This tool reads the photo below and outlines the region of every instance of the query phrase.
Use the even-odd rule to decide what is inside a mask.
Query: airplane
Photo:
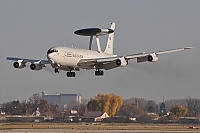
[[[48,64],[52,66],[53,69],[54,67],[54,72],[57,73],[61,70],[67,71],[67,77],[75,77],[76,75],[75,71],[80,71],[80,69],[84,69],[89,70],[94,69],[95,71],[95,75],[97,76],[101,76],[105,75],[103,70],[109,70],[114,68],[123,67],[127,65],[128,65],[129,60],[133,59],[137,59],[137,63],[149,61],[147,62],[154,62],[158,61],[158,56],[162,54],[170,53],[175,52],[187,50],[193,48],[191,47],[187,47],[175,49],[156,52],[148,53],[143,52],[141,53],[121,56],[115,55],[113,52],[113,48],[115,24],[113,21],[110,28],[87,28],[78,30],[74,32],[75,34],[83,36],[89,36],[90,38],[89,45],[89,49],[81,49],[69,47],[61,46],[55,46],[50,48],[47,52],[47,60],[29,59],[23,58],[7,57],[7,61],[8,60],[14,61],[13,65],[15,69],[16,68],[21,69],[25,67],[26,67],[26,63],[30,63],[30,69],[33,70],[38,71],[42,69],[48,65]],[[106,46],[104,51],[102,51],[100,43],[99,36],[103,36],[104,35],[108,35],[108,38]],[[96,37],[96,42],[98,51],[94,50],[92,50],[92,45],[93,37]]]

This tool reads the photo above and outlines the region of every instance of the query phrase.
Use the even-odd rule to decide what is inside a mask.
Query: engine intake
[[[147,56],[147,60],[150,62],[156,62],[158,59],[157,55],[155,54],[157,53],[153,53]]]
[[[20,60],[13,63],[14,68],[19,68],[20,69],[26,67],[25,62],[24,62]]]
[[[127,65],[128,63],[124,57],[122,57],[116,60],[116,65],[118,66],[122,66],[122,67]]]
[[[33,63],[30,65],[30,69],[33,70],[38,71],[42,69],[42,65],[39,63]]]
[[[116,60],[116,65],[119,66],[121,65],[121,60],[119,59]]]

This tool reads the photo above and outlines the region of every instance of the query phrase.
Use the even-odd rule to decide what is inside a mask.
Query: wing
[[[26,67],[26,63],[28,62],[32,63],[30,65],[30,69],[38,71],[42,69],[44,67],[46,67],[46,64],[52,64],[47,60],[43,60],[31,59],[19,58],[11,57],[7,57],[7,60],[15,61],[13,64],[14,67],[17,68],[21,69],[25,67]]]
[[[129,55],[125,56],[126,60],[135,59],[135,58],[137,59],[137,63],[148,61],[150,62],[154,62],[158,60],[158,55],[170,53],[182,51],[190,49],[192,49],[192,47],[186,47],[184,48],[175,49],[169,50],[161,51],[149,53],[145,53],[145,52],[137,54]]]
[[[23,61],[24,63],[31,62],[32,63],[37,62],[41,62],[43,64],[51,64],[48,60],[44,60],[30,59],[20,58],[10,57],[5,58],[8,60],[15,61]]]
[[[128,60],[141,57],[144,57],[149,54],[147,54],[143,52],[143,53],[134,54],[125,56],[117,56],[101,58],[84,59],[81,59],[78,63],[77,65],[82,68],[85,69],[93,69],[98,67],[98,69],[103,69],[107,70],[121,66],[124,66],[128,64]]]
[[[119,56],[109,57],[101,58],[85,59],[81,59],[78,63],[77,65],[82,68],[88,69],[92,69],[96,67],[98,67],[100,69],[106,69],[106,70],[121,66],[125,66],[127,65],[129,60],[133,59],[137,59],[137,63],[148,61],[150,62],[154,62],[158,60],[158,55],[170,53],[186,50],[191,49],[191,47],[184,47],[186,48],[182,48],[169,50],[162,51],[149,53],[142,52],[142,53],[135,54],[123,56]]]
[[[93,69],[95,68],[100,69],[104,69],[109,70],[107,69],[111,69],[113,68],[108,68],[109,66],[115,62],[116,59],[117,61],[118,57],[114,56],[116,57],[97,58],[89,59],[81,59],[78,63],[77,65],[81,68],[86,69]]]

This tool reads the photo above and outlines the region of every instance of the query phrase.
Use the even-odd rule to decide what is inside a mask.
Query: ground
[[[22,133],[35,132],[33,133],[40,132],[63,132],[61,133],[68,132],[66,133],[77,132],[103,132],[143,132],[147,133],[158,132],[171,132],[175,133],[186,132],[200,132],[200,129],[188,129],[185,127],[189,126],[193,126],[199,128],[200,126],[200,125],[192,125],[172,124],[139,124],[131,123],[129,124],[125,123],[121,124],[109,123],[80,123],[76,124],[66,123],[1,123],[0,129],[0,133],[2,132],[6,133],[11,132],[17,132]]]

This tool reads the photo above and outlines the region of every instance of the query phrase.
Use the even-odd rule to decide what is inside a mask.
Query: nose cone
[[[57,54],[55,53],[58,53],[58,50],[54,48],[50,48],[47,52],[47,57],[49,61],[53,64],[55,63],[55,59]]]
[[[47,58],[50,59],[51,57],[51,49],[52,51],[51,47],[47,52]]]
[[[50,48],[47,52],[47,58],[50,59],[51,59],[54,54],[55,57],[56,53],[58,53],[58,50],[54,48]]]

